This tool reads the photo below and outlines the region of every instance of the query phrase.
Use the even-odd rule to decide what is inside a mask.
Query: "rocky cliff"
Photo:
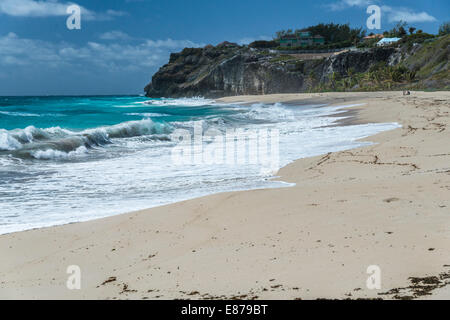
[[[403,68],[400,75],[396,77],[392,68],[403,63],[422,50],[422,46],[411,48],[376,48],[365,50],[344,51],[339,53],[319,54],[307,54],[285,53],[264,49],[255,49],[226,42],[214,47],[210,45],[203,48],[186,48],[182,52],[171,54],[169,63],[165,65],[153,76],[152,81],[145,89],[146,95],[152,97],[183,97],[202,96],[211,98],[234,95],[246,95],[280,93],[293,93],[326,90],[345,90],[372,89],[384,85],[388,79],[380,79],[375,74],[373,79],[363,76],[370,71],[374,70],[381,74],[383,70],[373,68],[381,65],[387,68],[385,73],[394,79],[398,85],[405,84],[406,79],[413,81],[417,70],[412,71],[406,75],[407,68]],[[442,46],[447,57],[446,63],[444,67],[448,75],[448,47]],[[417,69],[417,64],[409,67]]]

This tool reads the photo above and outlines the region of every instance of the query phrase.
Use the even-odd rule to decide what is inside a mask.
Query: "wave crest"
[[[83,146],[79,147],[73,151],[67,152],[52,149],[42,150],[38,150],[34,152],[31,153],[31,156],[36,159],[47,160],[56,160],[67,159],[71,158],[87,153],[87,148]]]
[[[64,159],[71,158],[75,155],[86,154],[88,149],[114,143],[113,139],[129,138],[143,136],[154,136],[157,140],[160,135],[163,140],[165,134],[170,134],[173,130],[172,126],[164,123],[156,123],[149,119],[126,122],[111,126],[108,126],[76,132],[56,127],[41,129],[30,126],[24,129],[6,130],[0,128],[0,151],[12,152],[14,156],[21,158],[50,159]]]

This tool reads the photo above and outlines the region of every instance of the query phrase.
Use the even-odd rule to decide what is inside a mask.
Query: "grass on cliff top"
[[[418,51],[408,58],[404,63],[409,69],[416,70],[418,78],[424,79],[436,76],[439,78],[444,77],[448,74],[449,49],[450,43],[450,34],[439,38],[434,41],[425,43],[423,45]]]
[[[409,56],[405,61],[394,67],[390,66],[383,62],[373,65],[366,73],[354,73],[351,67],[346,74],[342,76],[336,73],[332,74],[326,82],[319,82],[310,75],[308,79],[311,92],[336,91],[371,91],[409,89],[419,89],[437,90],[448,89],[450,85],[449,54],[450,53],[450,34],[430,41],[425,41],[418,50]]]

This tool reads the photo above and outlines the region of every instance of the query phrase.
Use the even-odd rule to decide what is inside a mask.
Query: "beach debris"
[[[112,282],[114,282],[118,279],[114,276],[112,276],[110,277],[102,283],[101,284],[100,286],[102,286]],[[98,285],[97,288],[99,287]]]
[[[408,278],[411,284],[407,287],[395,288],[383,293],[379,293],[379,295],[395,295],[391,298],[402,300],[410,300],[418,298],[424,296],[431,295],[434,290],[450,285],[450,272],[444,272],[437,276],[417,277],[412,277]]]
[[[132,292],[137,292],[137,290],[133,290],[129,289],[129,288],[128,284],[124,283],[123,284],[122,290],[119,294],[127,293]]]

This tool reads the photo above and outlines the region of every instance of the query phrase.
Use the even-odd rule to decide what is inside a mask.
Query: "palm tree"
[[[307,81],[310,93],[312,90],[313,92],[314,84],[315,83],[317,79],[316,78],[316,74],[312,71],[311,71],[308,76]]]
[[[338,73],[334,72],[329,76],[329,77],[331,84],[331,85],[334,91],[336,88],[336,83],[339,77]]]

